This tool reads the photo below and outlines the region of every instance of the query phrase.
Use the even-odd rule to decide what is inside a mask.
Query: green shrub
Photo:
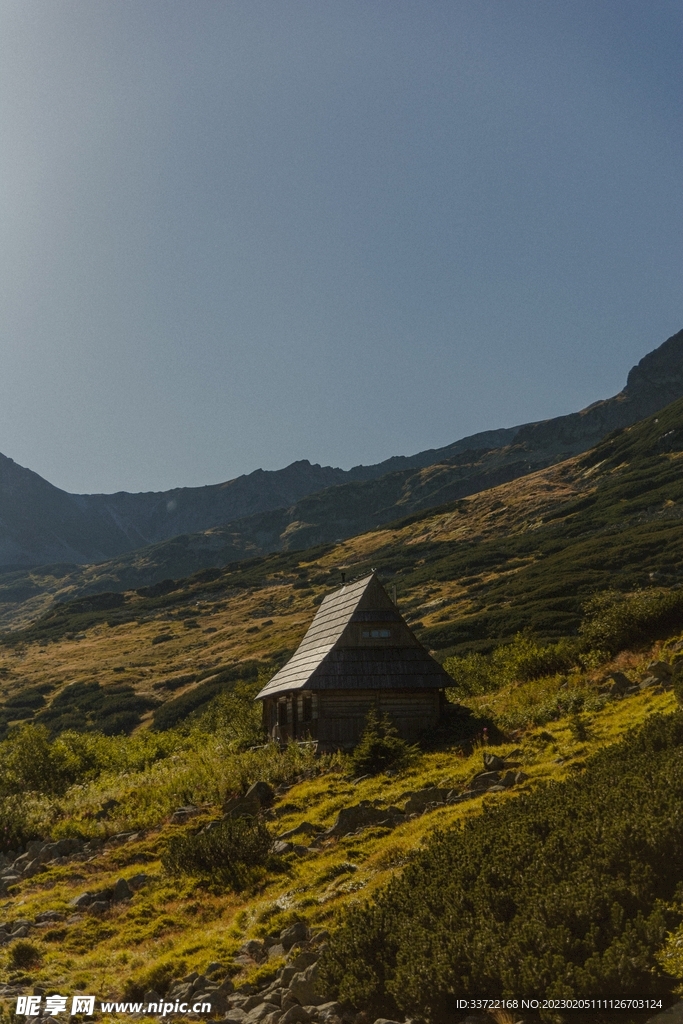
[[[253,874],[252,869],[265,863],[272,845],[272,837],[263,823],[257,819],[242,817],[222,821],[217,826],[205,829],[197,833],[180,835],[171,839],[162,858],[162,863],[168,872],[175,875],[184,874],[210,878],[239,892],[249,881]]]
[[[680,662],[674,666],[673,675],[673,691],[679,705],[683,706],[683,662]]]
[[[37,945],[30,941],[20,939],[11,944],[9,952],[9,966],[13,969],[25,969],[38,965],[43,957],[40,949]]]
[[[565,639],[549,644],[541,644],[527,632],[519,632],[511,643],[499,646],[488,656],[478,653],[471,653],[461,657],[452,657],[444,660],[444,667],[454,680],[456,692],[463,696],[473,696],[487,693],[514,682],[526,682],[545,676],[567,671],[576,664],[577,656],[574,643]]]
[[[616,992],[667,997],[674,983],[657,968],[656,955],[667,933],[683,916],[676,898],[683,880],[683,756],[683,712],[670,716],[652,716],[643,727],[593,757],[582,776],[544,788],[492,808],[449,831],[434,834],[427,846],[373,902],[347,911],[320,963],[323,976],[338,996],[387,1016],[420,1014],[436,1022],[449,1018],[454,992],[464,997],[609,997]]]
[[[367,716],[365,729],[359,742],[351,756],[351,765],[353,773],[357,776],[378,774],[387,769],[396,769],[407,765],[415,754],[415,750],[399,737],[397,731],[388,716],[380,717],[377,710],[372,708]]]
[[[39,838],[39,830],[35,822],[31,819],[25,798],[18,795],[12,795],[0,799],[0,853],[4,854],[11,850],[16,851],[29,840]]]
[[[631,594],[608,591],[597,595],[587,602],[584,608],[585,617],[579,629],[581,645],[584,651],[600,651],[607,657],[612,656],[625,648],[641,646],[683,623],[683,590],[672,591],[655,589],[644,589]]]
[[[75,783],[93,779],[105,771],[128,772],[143,769],[169,754],[181,744],[181,738],[173,734],[161,736],[147,732],[134,737],[106,736],[96,733],[65,732],[53,740],[45,725],[26,724],[12,731],[7,739],[0,743],[0,796],[30,792],[59,796]]]

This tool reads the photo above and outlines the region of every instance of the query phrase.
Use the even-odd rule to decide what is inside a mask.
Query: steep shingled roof
[[[269,682],[258,695],[257,700],[294,690],[345,689],[392,689],[441,688],[452,685],[452,680],[412,634],[376,576],[372,575],[344,586],[325,598],[294,656]],[[365,623],[395,623],[391,645],[358,643],[356,624]]]

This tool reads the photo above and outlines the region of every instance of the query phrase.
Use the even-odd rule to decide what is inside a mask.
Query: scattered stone
[[[304,971],[295,975],[292,979],[289,985],[289,991],[298,1001],[302,1005],[318,1005],[326,1000],[317,993],[317,985],[319,974],[318,963],[314,963]]]
[[[429,804],[440,804],[445,803],[451,791],[444,789],[432,787],[417,791],[410,794],[404,808],[404,814],[423,813]]]
[[[111,905],[107,900],[96,900],[87,906],[87,913],[93,916],[101,916],[109,910]]]
[[[683,1024],[683,1001],[679,1001],[668,1009],[648,1019],[646,1024]]]
[[[267,1016],[273,1012],[273,1008],[270,1004],[263,1002],[259,998],[259,1003],[247,1013],[244,1019],[246,1024],[257,1024]]]
[[[301,1024],[307,1024],[311,1019],[310,1015],[307,1012],[302,1005],[297,1005],[295,1004],[280,1017],[280,1024],[295,1024],[295,1022],[301,1022]]]
[[[70,901],[69,906],[78,909],[83,909],[96,899],[96,894],[89,892],[85,892],[74,898]]]
[[[113,901],[118,902],[131,899],[133,894],[126,879],[120,877],[115,884],[113,889],[112,898]]]
[[[139,890],[153,880],[153,876],[142,872],[133,876],[127,880],[128,886],[134,891]]]
[[[285,949],[283,943],[276,943],[268,948],[267,954],[269,959],[274,959],[278,958],[283,957],[285,953]]]
[[[652,675],[648,676],[639,683],[637,688],[641,691],[652,687],[661,686],[661,679],[657,676]]]
[[[170,823],[175,824],[182,824],[189,820],[193,817],[201,813],[201,808],[194,806],[185,806],[177,809],[170,817]]]
[[[294,959],[290,965],[295,968],[298,973],[305,970],[318,960],[319,953],[311,951],[301,951]]]
[[[246,955],[255,960],[259,960],[263,959],[264,953],[263,943],[257,940],[253,939],[245,942],[239,949],[239,954]]]
[[[657,677],[663,682],[669,682],[672,676],[673,672],[672,666],[661,660],[650,662],[647,667],[648,673]]]
[[[485,771],[501,771],[505,769],[506,765],[504,759],[490,752],[483,752],[483,760]]]
[[[335,824],[319,838],[324,838],[345,836],[367,827],[380,825],[392,828],[405,821],[405,815],[399,808],[391,806],[385,809],[376,807],[369,801],[362,801],[357,805],[340,809]]]
[[[322,1004],[317,1007],[317,1014],[322,1021],[331,1016],[337,1016],[341,1017],[342,1012],[342,1006],[339,1002],[331,1001]]]
[[[607,681],[611,681],[612,684],[609,692],[611,696],[623,696],[629,689],[632,685],[631,681],[628,678],[623,672],[614,672],[607,677]]]
[[[163,997],[155,990],[151,989],[144,993],[143,998],[144,1002],[148,1005],[151,1003],[155,1003],[158,1004],[163,1002]]]
[[[323,930],[313,935],[310,940],[311,945],[318,946],[324,942],[328,941],[330,937],[330,933],[326,930]]]
[[[278,840],[273,845],[272,849],[274,854],[281,856],[291,852],[294,848],[294,844],[282,840]]]
[[[310,836],[317,835],[323,831],[322,827],[318,826],[306,821],[304,821],[299,825],[278,837],[278,840],[283,841],[289,840],[298,835],[304,834]]]
[[[486,771],[484,772],[478,773],[470,783],[468,787],[472,790],[477,790],[481,791],[490,788],[490,786],[498,784],[500,781],[500,773],[497,771]]]
[[[239,796],[228,799],[223,806],[223,810],[225,818],[238,817],[256,817],[259,813],[261,809],[261,804],[255,793],[250,796]]]
[[[309,930],[307,926],[304,922],[299,921],[285,929],[280,934],[280,941],[286,952],[296,943],[304,943],[308,938],[309,934]]]

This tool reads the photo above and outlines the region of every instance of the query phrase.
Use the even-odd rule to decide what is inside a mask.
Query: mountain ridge
[[[236,558],[313,543],[323,543],[386,523],[420,508],[471,494],[585,451],[615,429],[632,424],[683,396],[683,334],[681,330],[647,355],[629,372],[625,388],[614,397],[596,402],[577,413],[471,435],[442,447],[345,470],[300,460],[279,471],[259,470],[219,484],[157,492],[74,495],[62,490],[5,456],[0,454],[0,565],[5,572],[56,563],[83,564],[101,563],[183,536],[205,534],[235,524],[232,534],[240,536],[226,545],[208,535],[202,545],[207,548],[231,547]],[[353,514],[337,515],[337,506],[358,506]],[[426,476],[422,471],[441,466]]]

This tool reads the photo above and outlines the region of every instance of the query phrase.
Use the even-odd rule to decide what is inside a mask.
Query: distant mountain
[[[129,553],[155,544],[156,555],[146,562],[153,576],[169,561],[157,546],[170,541],[173,563],[180,550],[197,553],[183,559],[197,567],[275,550],[299,548],[347,537],[416,511],[488,488],[588,449],[614,429],[634,423],[683,396],[683,330],[643,358],[629,373],[625,390],[582,411],[549,420],[474,434],[447,446],[346,471],[300,461],[276,472],[258,471],[218,485],[135,494],[73,495],[59,489],[0,454],[0,565],[8,570],[59,563],[82,564],[102,563],[114,559],[130,566],[141,561]]]

